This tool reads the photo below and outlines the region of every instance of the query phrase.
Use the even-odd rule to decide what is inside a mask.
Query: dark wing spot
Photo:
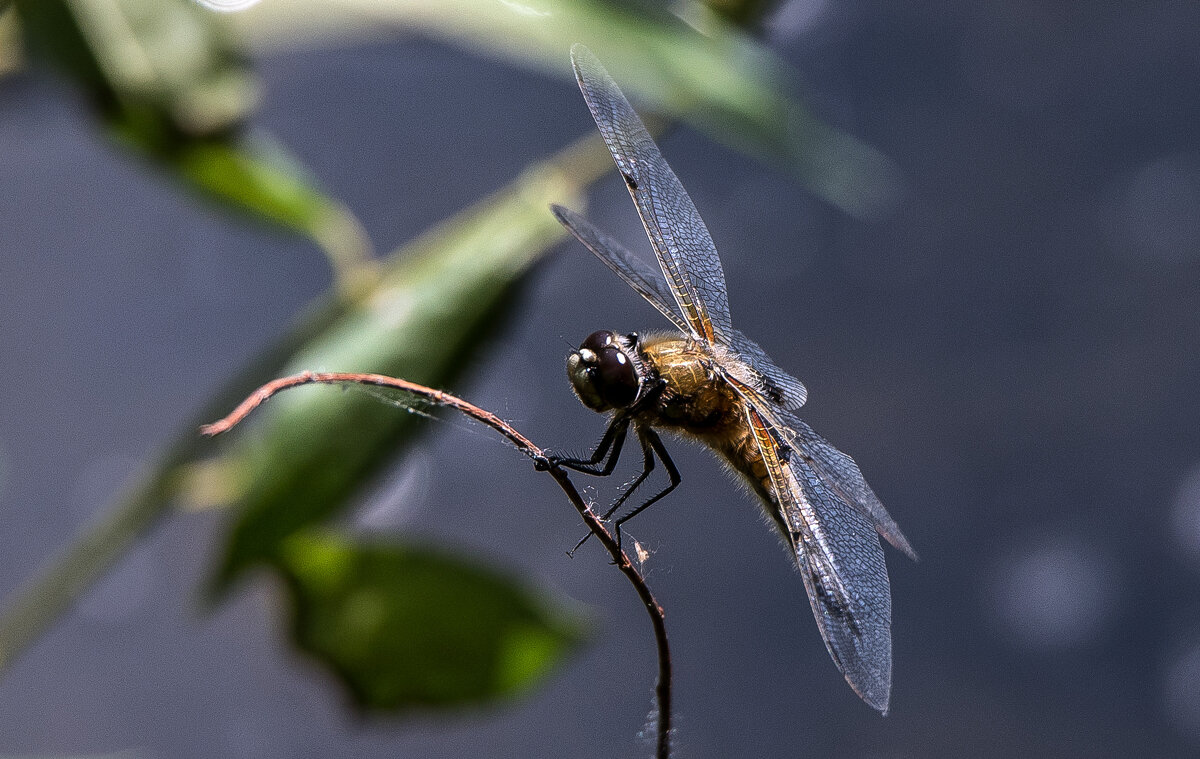
[[[763,376],[762,380],[765,393],[769,399],[778,404],[782,404],[784,399],[784,392],[781,387]]]
[[[834,590],[826,587],[822,574],[807,560],[803,560],[800,567],[809,577],[813,592],[823,611],[829,618],[839,621],[857,638],[861,638],[862,632],[849,606],[849,600],[845,598]],[[802,533],[792,532],[793,540],[799,544],[805,542]],[[835,659],[839,659],[832,646],[830,650]]]
[[[822,606],[830,616],[844,623],[847,628],[857,637],[861,637],[861,632],[851,611],[844,600],[837,594],[826,589],[818,573],[813,572],[812,577],[813,585]]]
[[[790,459],[793,449],[786,443],[781,434],[775,427],[769,427],[768,431],[775,445],[775,449],[776,455],[781,463],[788,463]]]
[[[639,187],[638,183],[636,179],[633,175],[628,173],[622,172],[622,175],[628,187],[633,190],[637,190]]]
[[[789,463],[793,450],[790,446],[783,444],[779,444],[777,452],[777,456],[781,463]]]

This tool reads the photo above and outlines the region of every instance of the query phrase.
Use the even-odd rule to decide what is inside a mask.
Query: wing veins
[[[676,301],[661,274],[628,251],[623,245],[578,214],[562,206],[552,204],[551,209],[556,217],[582,244],[672,323],[678,329],[685,334],[689,333],[688,325],[672,304]]]
[[[602,65],[586,47],[578,44],[572,47],[572,61],[581,91],[605,142],[628,188],[674,298],[696,337],[712,342],[721,334],[731,331],[724,277],[714,243],[692,200],[666,161],[639,117]]]
[[[829,653],[853,690],[871,706],[887,713],[891,681],[891,607],[890,590],[878,537],[870,522],[859,511],[844,503],[845,509],[838,511],[830,493],[823,493],[820,484],[802,475],[809,469],[793,466],[794,459],[781,460],[776,450],[777,444],[769,423],[754,407],[748,405],[746,414],[773,487],[776,506],[790,533],[785,536],[792,545],[821,635]],[[846,571],[850,571],[853,585],[847,583]]]

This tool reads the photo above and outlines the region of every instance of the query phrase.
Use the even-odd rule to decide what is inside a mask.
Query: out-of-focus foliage
[[[220,18],[191,0],[17,0],[15,6],[29,55],[56,68],[82,90],[113,137],[139,154],[145,156],[203,195],[258,219],[309,236],[325,249],[337,271],[366,257],[369,246],[359,224],[342,204],[324,194],[284,149],[264,136],[249,140],[243,133],[243,123],[258,101],[258,83],[245,57]]]
[[[450,384],[508,307],[512,287],[539,255],[564,234],[546,207],[558,198],[578,203],[581,189],[608,164],[601,144],[590,139],[556,159],[528,170],[514,185],[398,250],[375,287],[337,313],[318,330],[306,330],[312,337],[276,371],[281,374],[323,369],[384,373],[435,387]],[[222,586],[253,564],[276,560],[281,541],[295,531],[326,520],[343,510],[361,485],[417,427],[415,417],[367,395],[311,386],[285,393],[264,409],[252,434],[243,436],[218,469],[232,474],[234,488],[223,496],[224,505],[236,505],[237,517],[218,581]]]
[[[256,104],[258,84],[241,45],[304,44],[325,36],[414,30],[569,77],[568,50],[575,41],[590,45],[629,91],[660,109],[799,174],[820,194],[853,213],[870,216],[884,206],[890,165],[868,147],[812,119],[787,93],[790,77],[770,52],[727,19],[749,20],[733,6],[714,13],[695,3],[677,4],[688,20],[639,6],[598,0],[516,0],[509,2],[350,0],[270,0],[245,13],[216,15],[191,0],[18,0],[0,19],[0,73],[25,61],[52,66],[84,93],[109,135],[208,198],[316,241],[329,255],[341,285],[311,311],[295,330],[236,379],[199,421],[211,421],[261,382],[301,370],[363,371],[394,375],[432,386],[455,387],[470,356],[501,323],[526,272],[564,233],[546,208],[551,201],[579,207],[585,187],[612,166],[596,137],[529,168],[508,187],[429,231],[375,265],[366,265],[368,244],[357,220],[266,135],[247,136],[245,126]],[[403,540],[334,535],[326,529],[418,429],[413,415],[366,395],[312,387],[288,392],[267,406],[219,452],[197,440],[194,426],[164,455],[156,470],[10,604],[0,622],[0,670],[52,622],[175,501],[196,508],[229,507],[232,524],[211,588],[218,599],[252,568],[265,569],[282,579],[295,611],[296,642],[338,675],[360,705],[377,711],[464,704],[515,694],[543,677],[580,639],[574,614],[516,582]]]
[[[334,669],[361,709],[378,710],[457,706],[517,694],[541,679],[582,639],[578,613],[570,606],[522,588],[516,580],[438,552],[387,543],[358,543],[325,532],[309,531],[290,537],[283,545],[280,563],[295,603],[292,633],[299,647]]]
[[[47,625],[174,500],[194,507],[231,507],[234,523],[214,587],[218,597],[251,567],[268,568],[286,579],[294,573],[298,556],[292,540],[345,511],[359,490],[416,430],[413,416],[374,397],[317,386],[280,395],[234,436],[222,456],[201,458],[213,448],[189,426],[184,438],[110,515],[14,602],[0,619],[0,669]],[[242,376],[201,417],[210,422],[265,380],[303,368],[378,371],[438,386],[453,386],[474,347],[493,330],[508,306],[514,287],[532,264],[565,234],[546,209],[551,200],[580,204],[582,190],[609,167],[609,158],[599,138],[590,138],[525,171],[510,186],[442,224],[387,257],[379,276],[352,296],[331,296],[271,352]],[[525,667],[506,664],[490,696],[516,693],[570,651],[565,631],[545,630],[543,644],[527,643]],[[354,670],[339,659],[326,662],[356,694],[398,693],[397,670],[377,667]],[[421,583],[431,583],[429,590],[466,583],[475,571],[445,558],[424,568]],[[420,696],[410,683],[404,703],[470,703],[489,695],[465,680],[459,692],[444,686],[437,695]],[[360,547],[373,557],[385,550],[405,554],[422,549],[399,537],[384,544],[377,539]],[[354,538],[341,538],[338,551],[359,567],[378,568],[376,559],[354,556],[360,546]],[[387,626],[360,630],[359,645],[389,647]],[[545,596],[513,585],[507,598]],[[311,652],[318,657],[348,654],[315,644]],[[315,629],[329,626],[314,609],[306,623]],[[410,669],[439,658],[413,654]],[[308,566],[306,582],[315,582],[321,566]],[[381,580],[366,573],[358,578],[368,586]],[[291,592],[303,589],[291,582],[284,584]],[[341,574],[339,582],[352,583],[352,576]],[[515,451],[514,462],[526,463]]]
[[[572,635],[531,612],[530,591],[509,585],[447,558],[434,561],[404,539],[361,544],[347,537],[321,547],[310,531],[346,510],[363,484],[418,430],[417,417],[368,395],[310,386],[285,393],[263,409],[252,431],[206,469],[226,473],[226,488],[212,505],[234,506],[235,518],[214,588],[220,593],[249,568],[266,565],[285,577],[301,615],[296,635],[301,644],[337,672],[363,706],[400,709],[418,705],[468,703],[521,691],[569,651]],[[377,283],[355,299],[318,312],[314,323],[301,327],[302,347],[274,369],[276,375],[321,368],[389,374],[432,386],[452,385],[476,347],[493,331],[507,309],[513,289],[529,266],[565,234],[545,208],[554,198],[579,203],[582,189],[609,165],[603,146],[594,137],[525,172],[513,185],[394,252]],[[352,617],[363,609],[332,601],[330,585],[343,597],[377,596],[404,587],[379,624]],[[428,613],[431,629],[459,624],[468,628],[452,639],[428,634],[421,626],[398,639],[397,625]],[[448,670],[446,647],[451,639],[466,646],[461,659],[480,668],[473,675]],[[391,666],[361,656],[361,650],[404,655]],[[338,561],[303,561],[306,548],[320,548]],[[490,595],[492,604],[477,617],[466,599]],[[420,569],[415,576],[388,580],[380,572]],[[337,635],[348,626],[354,627],[354,636]],[[211,497],[212,493],[192,492],[193,499]]]
[[[779,0],[704,0],[704,4],[714,13],[730,22],[748,30],[757,30],[762,24],[764,19],[778,6],[782,4]]]
[[[394,623],[357,628],[353,641],[333,634],[358,607],[334,606],[325,596],[312,597],[321,583],[334,584],[348,596],[360,591],[378,594],[394,586],[378,573],[409,566],[402,557],[424,555],[423,550],[400,537],[384,542],[339,538],[335,547],[339,562],[302,564],[302,548],[313,545],[312,531],[345,511],[361,488],[419,428],[416,417],[371,395],[310,386],[281,395],[265,407],[225,453],[197,470],[222,473],[220,489],[203,487],[212,477],[182,477],[182,481],[201,485],[180,494],[195,505],[233,507],[234,521],[214,588],[220,596],[251,567],[267,567],[285,579],[299,609],[308,609],[297,632],[299,642],[333,669],[365,707],[402,709],[418,705],[466,703],[513,694],[529,686],[572,648],[569,626],[554,627],[522,600],[539,595],[513,584],[500,592],[501,581],[447,558],[420,562],[420,572],[405,584],[407,595],[388,610],[389,619],[411,619],[415,602],[445,604],[431,624],[466,625],[458,640],[469,647],[463,657],[482,668],[471,677],[444,671],[446,639],[414,630],[398,641]],[[582,190],[609,167],[609,156],[597,138],[590,138],[547,161],[530,167],[509,187],[433,229],[389,256],[377,282],[353,300],[337,299],[296,330],[297,351],[261,370],[270,376],[322,368],[390,374],[433,386],[453,386],[476,347],[498,326],[525,271],[565,233],[545,208],[554,199],[580,204]],[[354,653],[360,649],[405,654],[393,667],[369,666]],[[463,600],[480,594],[493,597],[491,617],[477,617]],[[527,463],[514,452],[514,465]],[[442,596],[451,587],[457,596]]]
[[[713,137],[798,176],[817,194],[856,217],[876,217],[889,210],[901,183],[893,162],[862,141],[817,120],[790,94],[795,85],[793,73],[767,47],[727,19],[732,17],[748,23],[769,4],[761,2],[722,2],[721,15],[696,2],[673,3],[671,8],[686,17],[686,23],[659,5],[595,0],[507,0],[498,3],[473,0],[425,0],[416,3],[387,0],[271,0],[233,18],[237,30],[261,46],[286,45],[319,37],[377,34],[382,30],[416,31],[475,50],[487,49],[515,62],[561,76],[570,76],[570,66],[563,66],[564,54],[576,41],[588,45],[626,91],[673,117],[682,118]]]
[[[16,14],[13,9],[11,0],[0,0],[0,78],[22,67],[22,55]]]

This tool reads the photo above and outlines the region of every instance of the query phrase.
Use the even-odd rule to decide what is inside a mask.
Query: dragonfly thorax
[[[621,336],[611,331],[598,331],[588,336],[577,350],[571,353],[567,361],[568,376],[575,392],[585,406],[597,412],[627,408],[632,405],[639,395],[642,385],[636,346],[636,335]]]

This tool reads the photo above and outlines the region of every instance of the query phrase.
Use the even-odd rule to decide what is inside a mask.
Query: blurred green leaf
[[[331,387],[306,387],[277,396],[217,464],[229,488],[220,499],[235,507],[235,519],[213,589],[220,595],[249,568],[266,564],[287,578],[298,610],[297,641],[340,674],[361,705],[376,709],[457,704],[505,695],[527,687],[563,656],[577,636],[531,603],[528,590],[407,548],[314,537],[313,529],[344,511],[371,476],[419,429],[416,417],[367,394],[341,392]],[[309,336],[278,373],[324,368],[389,374],[436,387],[454,383],[508,310],[514,286],[548,247],[565,235],[546,207],[551,201],[579,204],[581,189],[609,169],[610,157],[594,136],[525,172],[515,183],[396,251],[372,289],[353,302],[334,303],[313,317],[323,326],[299,330]],[[514,453],[514,465],[528,465]]]
[[[335,272],[347,286],[358,287],[368,275],[366,263],[370,255],[370,244],[360,223],[348,208],[318,190],[303,168],[296,164],[280,145],[262,135],[253,139],[225,140],[195,140],[160,158],[195,187],[201,189],[242,209],[252,209],[259,219],[272,222],[309,237],[325,251]]]
[[[611,160],[599,139],[592,137],[532,167],[505,188],[397,251],[384,262],[382,276],[356,298],[328,297],[287,336],[240,373],[196,417],[144,478],[131,485],[115,504],[8,599],[0,619],[0,669],[1,673],[148,529],[176,503],[186,509],[225,506],[242,506],[213,586],[220,591],[250,566],[279,561],[283,539],[341,512],[413,430],[410,414],[372,399],[327,388],[299,389],[279,397],[245,426],[247,434],[234,433],[223,454],[213,458],[213,441],[198,436],[197,427],[222,416],[257,386],[294,368],[379,369],[444,386],[461,374],[475,344],[504,309],[515,282],[564,234],[545,206],[552,201],[580,207],[582,189],[611,168]]]
[[[580,190],[608,168],[609,159],[598,139],[592,139],[526,172],[515,184],[398,250],[373,288],[357,300],[318,316],[325,326],[304,331],[313,336],[277,370],[278,375],[323,369],[382,373],[436,387],[451,384],[500,322],[511,302],[512,289],[540,254],[565,234],[547,209],[548,202],[580,203]],[[232,489],[220,499],[236,508],[237,517],[217,579],[218,590],[252,565],[276,561],[283,538],[342,512],[354,494],[417,428],[414,416],[362,393],[349,393],[326,387],[306,387],[290,391],[273,400],[221,461],[220,470],[231,475]]]
[[[713,12],[726,20],[750,31],[758,31],[762,26],[764,22],[776,8],[782,4],[781,0],[703,0],[703,5],[708,7]]]
[[[333,669],[348,688],[358,706],[371,711],[464,705],[516,694],[536,684],[582,640],[583,630],[577,609],[563,601],[554,601],[494,571],[424,548],[384,542],[358,543],[326,532],[307,531],[288,538],[281,554],[281,565],[295,604],[293,635],[299,647]]]
[[[336,272],[346,276],[369,256],[369,243],[358,222],[342,204],[326,196],[283,149],[265,138],[249,140],[242,133],[242,124],[258,101],[258,82],[219,16],[190,0],[17,0],[16,7],[30,54],[58,69],[83,90],[111,134],[121,143],[169,170],[175,177],[204,196],[260,220],[310,237],[326,251]]]
[[[271,0],[233,17],[237,29],[259,45],[311,43],[315,37],[376,33],[381,29],[414,30],[473,49],[484,49],[558,76],[569,76],[568,51],[575,41],[588,45],[628,93],[673,116],[684,118],[711,136],[797,175],[817,194],[851,214],[871,218],[888,212],[902,183],[895,164],[871,146],[816,119],[788,93],[795,90],[794,74],[763,43],[698,2],[673,3],[671,7],[687,17],[685,22],[653,5],[599,0],[507,0],[481,3],[476,0],[426,0],[417,3],[388,0]]]
[[[0,669],[6,667],[179,497],[192,506],[233,506],[234,523],[213,585],[219,596],[251,567],[266,565],[284,577],[295,601],[297,641],[340,674],[363,706],[380,709],[477,701],[519,691],[544,674],[580,637],[574,623],[552,622],[564,612],[506,579],[406,545],[357,542],[313,529],[342,513],[363,486],[415,431],[411,415],[367,397],[314,387],[292,391],[272,402],[218,457],[199,462],[194,427],[164,455],[157,468],[18,594],[0,619]],[[355,251],[361,232],[349,212],[324,197],[276,147],[239,138],[241,121],[254,100],[254,87],[243,61],[210,14],[183,0],[16,0],[28,46],[81,84],[117,137],[166,166],[193,187],[262,218],[309,234],[332,250]],[[271,377],[306,369],[377,371],[440,387],[453,383],[509,308],[512,292],[532,264],[564,234],[545,207],[553,201],[580,207],[582,189],[612,167],[600,140],[592,138],[529,170],[504,190],[400,249],[373,275],[321,304],[289,336],[236,380],[202,421],[227,412],[231,401]],[[538,7],[514,2],[473,5],[443,0],[424,6],[338,0],[299,8],[286,0],[261,5],[292,9],[295,19],[320,22],[324,10],[392,11],[388,25],[406,8],[433,31],[474,44],[481,39],[519,59],[538,59],[556,71],[567,71],[566,52],[576,38],[591,43],[624,79],[640,69],[650,75],[638,88],[677,113],[713,112],[708,123],[729,122],[764,146],[782,134],[785,153],[791,149],[789,105],[779,106],[777,85],[762,73],[775,67],[762,49],[728,29],[705,37],[665,17],[650,18],[597,2],[543,2],[564,14],[541,39],[508,25],[511,15],[537,16]],[[590,32],[576,37],[573,24]]]
[[[13,9],[11,0],[0,0],[0,78],[20,69],[23,64],[23,54],[21,49],[20,34],[16,13]]]

